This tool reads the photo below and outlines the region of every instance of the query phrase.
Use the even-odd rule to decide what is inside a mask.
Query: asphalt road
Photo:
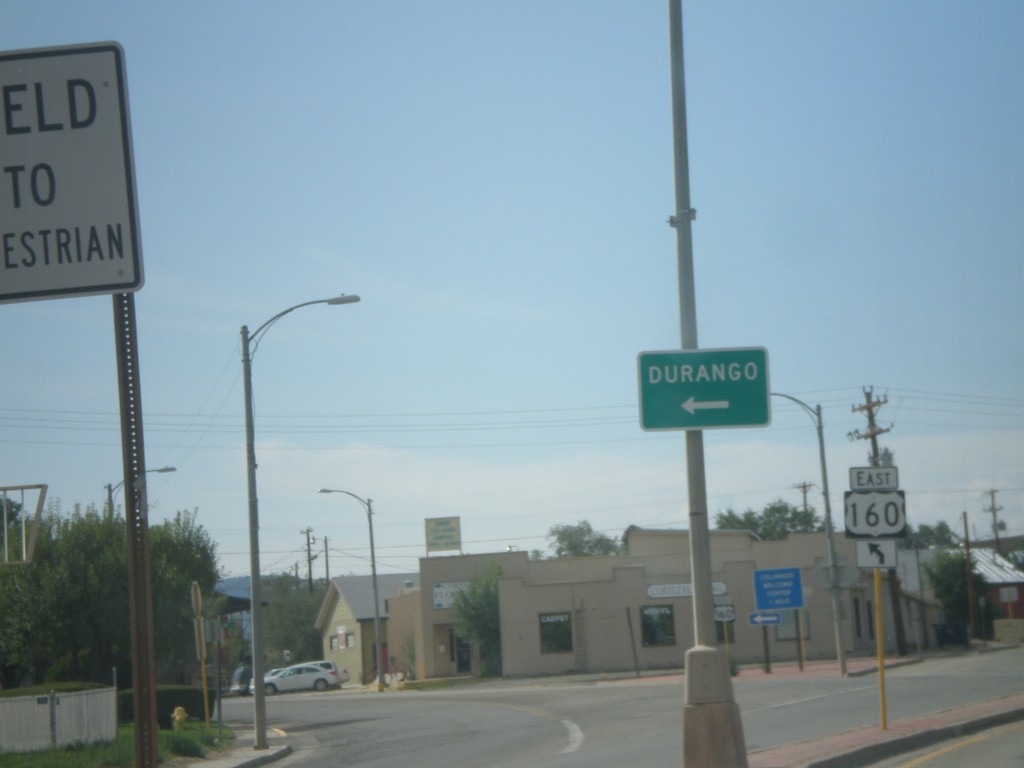
[[[680,765],[683,691],[679,678],[603,681],[570,678],[563,680],[495,681],[432,692],[371,693],[351,691],[271,697],[267,701],[268,724],[288,731],[298,749],[280,765],[315,767],[344,764],[382,768],[405,768],[413,758],[418,768],[449,768],[453,765],[495,768],[538,768],[585,765],[589,768],[619,768],[622,764]],[[792,674],[736,678],[734,687],[749,752],[867,726],[880,726],[880,691],[876,675],[844,679],[834,676]],[[890,722],[1024,691],[1024,648],[992,653],[940,658],[886,672],[887,715]],[[225,701],[225,721],[251,724],[251,702],[242,700]]]

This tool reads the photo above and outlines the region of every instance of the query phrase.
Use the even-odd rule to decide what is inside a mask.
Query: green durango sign
[[[645,430],[693,430],[767,425],[770,421],[770,399],[767,352],[763,347],[746,348],[642,352],[638,357],[641,427]]]

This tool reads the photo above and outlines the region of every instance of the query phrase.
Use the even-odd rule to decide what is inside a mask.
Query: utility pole
[[[999,526],[996,514],[1004,508],[996,505],[995,497],[998,491],[993,489],[986,492],[990,497],[991,503],[989,508],[984,510],[992,515],[992,526],[995,542],[995,549],[997,554],[1002,555],[999,537]]]
[[[975,636],[977,628],[977,620],[975,604],[976,600],[974,591],[973,568],[970,541],[967,518],[968,513],[965,510],[962,514],[963,518],[965,551],[965,570],[968,605],[968,609],[970,629],[969,640]]]
[[[325,564],[325,573],[326,571],[325,580],[328,587],[330,583],[329,558],[328,541],[328,537],[324,535],[323,539]]]
[[[864,434],[856,430],[848,434],[851,439],[870,439],[871,451],[868,458],[871,466],[876,467],[881,466],[881,455],[877,439],[879,435],[889,432],[893,427],[879,428],[875,418],[877,410],[888,402],[887,395],[878,400],[874,399],[873,388],[864,388],[865,404],[852,406],[852,412],[865,412],[868,422],[868,429]],[[900,579],[895,568],[888,569],[888,579],[898,656],[906,656],[908,652],[905,628],[903,623]]]
[[[739,707],[735,700],[726,657],[716,642],[703,432],[689,429],[685,434],[689,522],[690,569],[694,626],[694,645],[686,652],[683,727],[683,767],[688,768],[747,768],[748,762]],[[670,52],[676,213],[669,220],[677,235],[677,273],[679,290],[681,346],[682,350],[698,350],[697,322],[692,235],[692,223],[696,216],[690,198],[683,42],[682,0],[669,0]]]
[[[312,565],[313,560],[316,559],[317,555],[312,554],[312,545],[315,541],[315,537],[311,537],[312,531],[308,526],[306,529],[299,531],[306,536],[307,571],[308,590],[311,595],[313,592]]]
[[[809,509],[807,499],[809,490],[815,485],[809,482],[803,482],[794,485],[793,487],[801,491],[803,499],[803,510],[806,516]]]

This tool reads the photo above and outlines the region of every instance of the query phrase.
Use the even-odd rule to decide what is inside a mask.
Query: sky
[[[135,295],[146,465],[177,470],[148,476],[151,525],[191,510],[216,544],[225,576],[249,574],[248,516],[240,333],[301,302],[357,293],[359,304],[305,306],[277,322],[261,338],[252,362],[262,572],[307,572],[307,528],[315,578],[370,572],[367,516],[355,498],[316,493],[325,486],[371,499],[378,570],[414,572],[425,553],[425,519],[459,516],[464,553],[548,549],[551,526],[584,522],[613,537],[630,527],[688,528],[684,432],[640,429],[637,355],[681,347],[675,208],[667,3],[629,0],[193,2],[0,0],[0,51],[118,41],[125,53],[145,284]],[[893,452],[911,526],[943,522],[975,538],[991,534],[993,496],[1003,535],[1024,534],[1024,56],[1024,5],[1016,2],[687,2],[682,12],[698,344],[703,348],[766,348],[771,390],[822,407],[830,504],[839,531],[850,468],[868,464],[865,413],[855,411],[869,389],[879,401],[880,445]],[[64,509],[104,503],[107,487],[123,481],[112,302],[107,295],[2,304],[5,375],[0,381],[0,485],[45,484]],[[770,426],[704,431],[709,512],[757,510],[778,499],[803,504],[799,483],[813,483],[807,503],[824,510],[814,421],[792,401],[773,397]],[[0,230],[12,229],[10,203],[0,206]]]

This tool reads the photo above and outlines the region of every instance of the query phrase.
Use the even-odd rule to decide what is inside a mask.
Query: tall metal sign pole
[[[4,255],[0,270],[0,304],[112,293],[122,435],[127,541],[136,768],[154,768],[158,765],[155,677],[149,541],[138,348],[133,292],[142,288],[143,276],[123,49],[115,42],[53,48],[0,52],[0,82],[4,95],[0,153],[4,160],[0,183],[0,226]]]
[[[689,506],[689,533],[694,612],[695,644],[685,655],[686,674],[683,725],[683,766],[690,768],[747,768],[747,757],[739,709],[734,700],[727,660],[715,643],[711,564],[703,436],[700,430],[686,431],[686,448]],[[669,0],[670,44],[674,139],[676,215],[670,221],[676,230],[682,349],[698,350],[691,224],[696,215],[690,203],[681,0]]]

